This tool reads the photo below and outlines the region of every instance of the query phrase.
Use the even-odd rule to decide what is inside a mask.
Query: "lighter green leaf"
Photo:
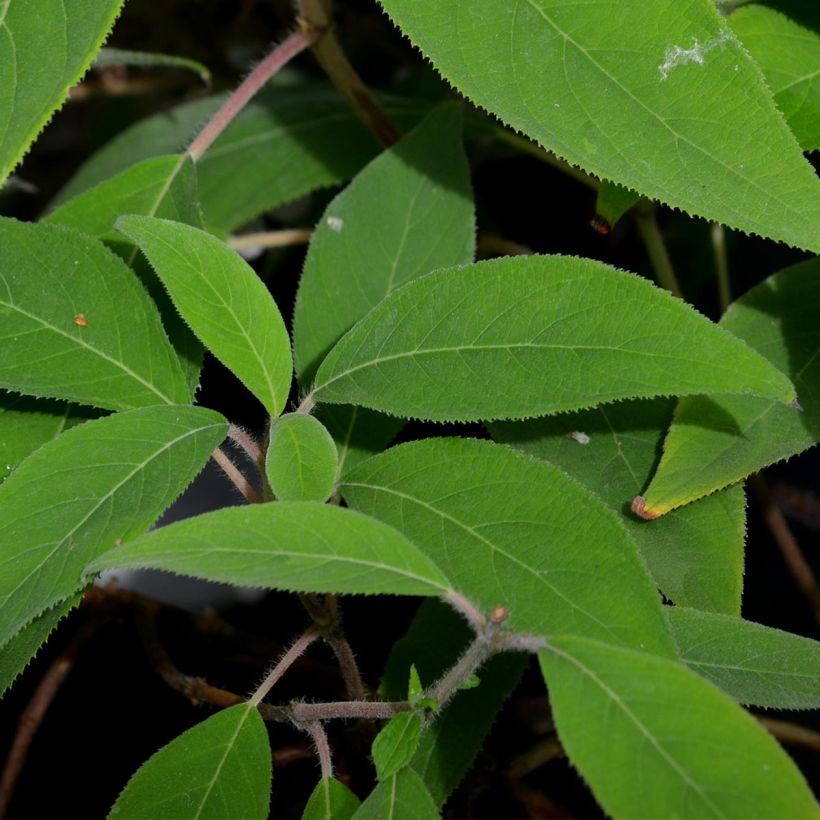
[[[312,191],[346,180],[379,153],[380,147],[343,98],[327,83],[299,81],[288,86],[267,88],[241,112],[197,163],[200,199],[207,227],[222,232],[231,232],[269,210]],[[225,97],[219,96],[184,104],[146,119],[129,128],[91,157],[56,198],[58,204],[148,157],[179,151],[193,139],[198,128],[219,108]],[[387,102],[386,110],[400,125],[413,124],[423,114],[427,106],[404,101]]]
[[[48,639],[59,624],[80,602],[82,595],[76,595],[43,612],[22,628],[0,647],[0,697],[7,691]]]
[[[4,0],[0,3],[0,184],[4,181],[57,108],[65,101],[69,88],[79,81],[110,30],[122,6],[122,0],[39,0],[35,3]]]
[[[208,68],[199,61],[176,55],[151,52],[146,52],[107,47],[100,50],[94,62],[94,68],[102,68],[112,66],[134,66],[144,68],[162,67],[169,68],[186,69],[198,74],[204,82],[210,84],[211,74]]]
[[[175,222],[142,216],[124,216],[116,222],[117,229],[138,244],[165,285],[176,307],[201,341],[230,369],[234,372],[261,401],[272,417],[278,416],[287,401],[292,375],[290,341],[281,316],[266,287],[246,262],[217,238],[201,230]]]
[[[0,644],[40,613],[75,592],[83,577],[85,564],[120,540],[134,537],[151,525],[197,474],[228,429],[221,416],[206,409],[177,406],[156,406],[122,413],[81,424],[40,448],[16,469],[0,488]]]
[[[419,743],[421,732],[421,720],[419,714],[414,712],[404,712],[396,715],[384,726],[375,739],[372,746],[372,754],[379,781],[385,781],[408,764],[416,751]]]
[[[627,211],[637,204],[640,199],[640,195],[634,191],[611,182],[603,181],[598,189],[596,201],[596,215],[603,223],[598,223],[598,227],[601,232],[606,233],[614,227]]]
[[[4,481],[17,465],[39,447],[58,436],[65,430],[92,417],[93,411],[57,401],[38,399],[7,393],[0,393],[0,484]]]
[[[88,571],[134,567],[162,569],[211,580],[247,586],[315,592],[375,594],[443,595],[451,588],[440,569],[398,531],[357,512],[314,502],[278,502],[269,504],[222,509],[169,525],[102,555],[88,567]]]
[[[774,95],[775,100],[803,149],[807,151],[820,149],[820,35],[796,23],[786,16],[772,9],[757,5],[751,5],[734,12],[729,18],[731,28],[761,68]]]
[[[354,820],[433,820],[441,816],[423,781],[411,768],[405,768],[385,781],[381,782],[362,804],[354,816]]]
[[[807,449],[820,439],[820,326],[817,321],[820,304],[820,260],[815,259],[777,273],[746,294],[731,306],[722,319],[721,326],[745,341],[784,373],[788,373],[795,384],[802,412],[796,413],[776,402],[762,398],[727,396],[695,397],[682,399],[675,412],[675,418],[664,443],[662,456],[656,473],[645,493],[645,515],[657,516],[734,482],[763,467]]]
[[[291,413],[274,420],[270,426],[268,450],[266,456],[266,473],[272,490],[278,499],[286,501],[326,501],[332,494],[335,486],[338,460],[335,442],[324,426],[314,417],[301,413]]]
[[[432,420],[486,420],[529,417],[582,408],[622,398],[695,393],[751,393],[790,402],[795,392],[786,378],[758,354],[696,313],[692,308],[641,278],[584,258],[531,256],[499,259],[430,274],[401,288],[378,305],[338,343],[319,368],[313,393],[319,402],[358,404],[400,416],[416,416]]]
[[[565,637],[551,641],[551,646],[539,656],[550,694],[550,701],[561,742],[607,814],[618,817],[816,818],[818,808],[800,772],[765,729],[731,700],[678,662],[577,637]]]
[[[341,782],[333,778],[325,778],[318,783],[311,795],[302,814],[302,820],[350,820],[356,812],[360,805],[359,799]]]
[[[617,519],[591,493],[557,469],[501,445],[472,439],[436,438],[397,446],[359,465],[342,483],[341,490],[349,505],[398,528],[438,564],[456,589],[486,612],[501,604],[509,609],[509,629],[543,636],[563,632],[591,635],[607,641],[669,655],[674,653],[656,592],[637,555],[636,548]]]
[[[153,755],[131,778],[109,813],[109,818],[174,818],[180,820],[204,820],[208,818],[263,820],[268,817],[272,780],[270,747],[266,728],[256,708],[246,704],[239,704],[213,715],[176,738]]]
[[[681,605],[730,614],[739,614],[743,584],[745,525],[745,497],[740,485],[713,495],[650,524],[631,513],[629,506],[632,497],[643,490],[657,464],[662,441],[672,416],[674,401],[667,399],[627,401],[590,410],[521,422],[499,422],[490,426],[495,439],[561,467],[598,495],[619,517],[636,544],[656,583],[669,599]]]
[[[116,410],[165,403],[188,403],[190,397],[181,366],[163,330],[156,308],[128,267],[97,240],[60,226],[36,225],[0,218],[0,387],[37,396],[56,397]]]
[[[674,607],[665,610],[682,659],[687,665],[741,703],[758,706],[787,709],[807,709],[820,707],[820,642],[736,618]]]
[[[820,184],[774,104],[759,69],[708,0],[620,0],[615,11],[610,0],[566,4],[563,0],[380,0],[391,17],[460,92],[555,153],[587,171],[694,214],[820,252]]]
[[[462,145],[462,111],[451,103],[435,110],[410,135],[369,164],[327,208],[313,234],[300,284],[294,315],[294,358],[300,382],[307,386],[323,358],[338,339],[371,309],[401,285],[434,269],[471,262],[475,247],[474,214],[468,168]]]

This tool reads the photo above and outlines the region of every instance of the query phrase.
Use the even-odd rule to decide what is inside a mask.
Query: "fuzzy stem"
[[[260,469],[264,469],[264,460],[262,452],[256,441],[244,430],[236,425],[231,424],[228,431],[228,435],[232,441],[240,447],[245,453]]]
[[[486,628],[487,623],[486,619],[474,604],[465,597],[454,590],[450,590],[445,598],[468,622],[476,634],[481,634]]]
[[[313,410],[316,404],[313,391],[301,401],[300,405],[296,408],[295,412],[309,415]]]
[[[721,312],[725,312],[731,303],[731,294],[724,226],[718,223],[712,223],[710,232],[718,282],[719,300]]]
[[[333,769],[331,752],[326,732],[319,721],[312,721],[298,725],[303,728],[310,734],[315,746],[320,765],[322,779],[327,780],[333,777]]]
[[[258,706],[274,685],[278,682],[288,669],[320,635],[319,631],[312,626],[299,637],[276,664],[250,699],[249,703],[254,706]]]
[[[300,30],[293,33],[275,47],[267,57],[261,62],[256,67],[236,89],[191,143],[186,152],[194,161],[199,160],[205,152],[223,131],[263,86],[285,65],[298,54],[313,44],[318,36],[318,32],[310,30]]]
[[[647,251],[659,285],[678,297],[682,298],[682,293],[656,219],[654,204],[645,199],[635,210],[637,225]]]
[[[257,503],[261,501],[259,495],[251,484],[227,456],[220,448],[216,448],[212,453],[212,457],[233,484],[246,499],[249,503]]]
[[[474,641],[470,644],[454,666],[449,669],[438,681],[425,692],[425,697],[431,698],[440,710],[457,692],[461,684],[485,662],[498,649],[494,640],[495,628],[491,623],[483,634],[478,635]]]
[[[293,703],[289,710],[293,718],[301,723],[318,720],[343,719],[389,719],[402,712],[411,711],[411,706],[407,701],[393,702],[345,701],[321,703]]]
[[[348,696],[353,701],[362,701],[366,699],[366,691],[356,660],[349,642],[340,630],[335,630],[324,637],[330,645],[337,659]]]
[[[228,242],[229,246],[235,250],[241,251],[253,248],[276,248],[308,243],[313,232],[309,229],[284,229],[286,230],[266,231],[239,235],[231,237]]]

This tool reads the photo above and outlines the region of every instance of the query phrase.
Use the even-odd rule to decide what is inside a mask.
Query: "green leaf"
[[[498,422],[490,426],[495,439],[560,467],[597,494],[618,516],[635,542],[655,581],[667,598],[681,605],[730,614],[739,614],[742,594],[745,532],[745,500],[742,488],[737,486],[703,499],[651,523],[637,517],[628,509],[632,497],[643,490],[657,465],[662,441],[671,419],[675,401],[661,398],[652,400],[632,400],[584,411],[522,422]]]
[[[302,820],[349,820],[353,817],[360,805],[359,799],[341,782],[333,778],[324,778],[317,784],[308,801],[302,815]]]
[[[517,685],[530,657],[523,653],[505,653],[494,657],[481,668],[481,684],[478,688],[459,692],[424,730],[410,765],[422,779],[436,804],[441,806],[459,783],[472,764],[503,704]],[[474,635],[462,617],[450,607],[437,599],[426,599],[421,605],[406,635],[395,644],[388,660],[380,689],[381,696],[387,700],[400,700],[407,697],[407,675],[419,682],[417,688],[412,687],[408,698],[412,704],[422,699],[423,693],[416,666],[420,666],[426,681],[435,681],[456,663]],[[437,636],[434,642],[429,639],[431,635]]]
[[[609,0],[596,0],[568,6],[563,0],[457,0],[444,4],[436,0],[380,0],[388,14],[461,93],[561,157],[591,173],[697,215],[815,251],[820,251],[820,184],[774,104],[759,69],[708,0],[658,0],[650,5],[640,0],[619,1],[616,15]]]
[[[58,436],[65,430],[92,417],[93,411],[56,401],[40,399],[0,392],[0,484],[8,477],[16,466],[39,447]]]
[[[424,689],[419,674],[415,665],[411,664],[409,671],[408,694],[408,701],[415,706],[424,694]]]
[[[201,230],[175,222],[142,216],[123,216],[116,222],[117,229],[138,244],[165,285],[176,307],[198,337],[214,355],[236,374],[259,399],[273,418],[278,416],[287,401],[292,375],[290,341],[281,316],[266,287],[246,262],[217,238]]]
[[[442,595],[451,590],[447,579],[433,563],[398,531],[355,511],[313,502],[280,502],[222,509],[169,525],[102,555],[87,568],[88,572],[111,568],[141,567],[166,570],[211,580],[247,586],[316,592],[377,594]]]
[[[379,733],[372,744],[372,754],[379,781],[385,781],[408,764],[416,751],[418,746],[421,733],[421,718],[416,712],[406,712],[395,715]]]
[[[800,772],[765,729],[726,696],[678,662],[577,637],[561,637],[538,656],[550,691],[550,702],[561,742],[607,814],[618,817],[816,818],[818,808]]]
[[[62,398],[115,410],[165,403],[186,403],[191,399],[181,366],[163,330],[156,308],[126,265],[96,240],[60,226],[27,224],[0,218],[0,318],[4,330],[0,340],[0,387],[37,396]]]
[[[820,707],[820,642],[736,618],[674,607],[666,610],[673,636],[679,648],[681,659],[693,670],[709,680],[737,701],[750,705],[786,709],[807,709]]]
[[[460,106],[449,104],[437,108],[414,131],[367,166],[326,209],[312,237],[299,288],[294,317],[294,358],[300,383],[308,385],[325,355],[344,333],[396,288],[437,268],[472,262],[475,248],[474,213],[467,162],[462,145],[462,112]]]
[[[243,818],[264,820],[268,817],[271,789],[271,755],[267,731],[257,709],[247,704],[239,704],[213,715],[176,738],[157,752],[133,775],[111,810],[109,818],[176,818],[180,820],[214,818]]]
[[[131,66],[143,68],[163,67],[168,68],[187,69],[199,75],[203,82],[210,84],[211,74],[208,68],[199,61],[181,56],[158,53],[137,51],[107,47],[101,49],[94,61],[94,68],[101,68],[115,66]]]
[[[83,594],[78,594],[43,612],[22,628],[0,647],[0,696],[4,695],[42,647],[59,624],[80,602]]]
[[[820,306],[820,260],[814,259],[777,273],[750,291],[732,305],[721,320],[721,326],[745,341],[784,373],[788,373],[795,384],[802,412],[796,413],[776,402],[756,397],[715,396],[686,398],[677,405],[674,421],[664,442],[663,453],[656,473],[645,493],[645,515],[657,516],[730,484],[763,467],[803,451],[820,439],[820,328],[816,320]]]
[[[603,233],[607,233],[616,225],[626,212],[630,210],[640,199],[640,195],[634,191],[611,182],[602,181],[597,191],[596,206],[596,215],[599,220],[596,224],[598,230]]]
[[[362,804],[354,816],[354,820],[430,820],[441,816],[424,783],[412,769],[405,768],[378,785]]]
[[[0,644],[40,613],[74,593],[82,581],[85,564],[120,540],[134,537],[152,524],[197,474],[228,429],[221,416],[206,409],[177,406],[157,406],[118,414],[79,425],[41,447],[17,468],[0,488]]]
[[[286,501],[326,501],[332,494],[335,486],[338,459],[335,442],[324,426],[314,417],[301,413],[291,413],[274,420],[270,426],[269,443],[266,458],[266,472],[272,490],[278,499]]]
[[[531,256],[499,259],[433,273],[406,285],[379,304],[337,344],[319,368],[313,393],[319,402],[357,404],[401,416],[416,416],[432,420],[485,420],[528,417],[581,408],[622,398],[695,393],[751,393],[790,402],[795,394],[788,380],[767,361],[683,303],[639,277],[584,258]]]
[[[4,181],[57,108],[65,101],[69,88],[80,80],[110,30],[122,6],[122,0],[112,0],[102,3],[97,0],[41,0],[36,4],[6,0],[0,7],[0,123],[4,123],[0,137],[0,184]]]
[[[512,631],[546,635],[566,632],[594,636],[606,641],[670,655],[674,653],[657,595],[622,525],[591,493],[557,469],[501,445],[472,439],[435,438],[397,446],[359,465],[342,484],[341,491],[349,505],[396,527],[437,563],[453,585],[485,613],[502,604],[509,610],[508,626]]]
[[[805,152],[820,149],[820,34],[803,27],[783,14],[761,5],[751,5],[733,12],[728,20],[733,31],[761,68],[774,96],[775,101]]]
[[[299,81],[288,86],[270,87],[259,94],[226,129],[197,163],[200,199],[207,227],[227,234],[265,212],[317,189],[347,180],[379,152],[380,146],[336,90],[327,83]],[[222,95],[181,105],[136,123],[93,155],[57,196],[56,205],[148,157],[180,151],[225,100]],[[416,122],[426,109],[426,104],[387,100],[386,109],[401,127]]]

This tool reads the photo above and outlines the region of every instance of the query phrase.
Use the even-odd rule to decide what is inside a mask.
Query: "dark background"
[[[194,706],[163,683],[147,663],[128,608],[95,615],[84,609],[70,616],[0,705],[0,754],[9,748],[19,716],[41,678],[88,617],[102,620],[57,696],[34,741],[9,812],[12,817],[103,817],[134,770],[162,745],[212,712],[209,706]],[[549,165],[499,144],[470,144],[480,232],[495,234],[540,252],[584,255],[651,276],[643,248],[628,218],[606,237],[590,229],[595,194]],[[129,0],[109,45],[183,55],[203,61],[213,72],[215,90],[232,87],[252,62],[291,28],[290,3],[261,0],[164,0]],[[444,809],[452,817],[562,817],[599,815],[598,809],[565,759],[554,760],[515,783],[503,774],[510,761],[544,736],[548,708],[539,676],[532,668],[498,719],[474,769]],[[116,78],[140,85],[137,93],[106,94],[99,73],[91,72],[84,86],[91,93],[67,105],[49,126],[17,174],[37,190],[0,195],[0,213],[33,220],[84,158],[129,124],[146,115],[207,92],[192,73],[131,69]],[[157,619],[162,640],[179,668],[237,692],[250,692],[279,648],[306,628],[308,620],[294,596],[271,593],[255,604],[241,602],[224,589],[209,592],[227,622],[257,637],[207,635],[191,616],[169,607]],[[371,87],[438,98],[449,93],[370,0],[339,2],[339,36],[352,61]],[[818,629],[751,500],[744,617],[816,638]],[[418,602],[393,598],[349,598],[343,602],[347,632],[369,684],[376,687],[391,644],[404,634]],[[713,319],[719,315],[708,224],[661,208],[660,223],[686,297]],[[276,725],[270,729],[275,753],[273,815],[297,818],[320,773],[305,739],[294,730]],[[805,255],[779,244],[727,233],[733,292],[737,295]],[[199,401],[256,432],[264,425],[263,409],[218,362],[207,359]],[[308,661],[298,664],[281,685],[280,698],[338,698],[343,694],[326,648],[315,646]],[[304,251],[298,248],[268,254],[254,263],[269,284],[283,315],[289,318]],[[170,514],[178,518],[237,501],[236,494],[211,464]],[[339,772],[364,796],[371,778],[355,727],[330,727]],[[255,228],[311,225],[335,191],[324,191],[264,219]],[[770,481],[817,493],[816,455],[810,452],[770,471]],[[820,754],[789,749],[815,787],[820,783]],[[817,532],[795,523],[795,532],[818,573]],[[203,588],[161,589],[153,581],[155,594],[167,594],[194,607]],[[772,713],[819,729],[816,715]],[[318,75],[319,69],[308,55],[296,60],[298,69]],[[426,435],[428,429],[417,423],[402,434],[403,438]],[[482,435],[477,425],[452,431]]]

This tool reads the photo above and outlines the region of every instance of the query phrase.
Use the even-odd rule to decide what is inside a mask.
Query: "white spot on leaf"
[[[339,232],[343,229],[344,223],[342,219],[338,217],[328,217],[326,221],[327,225],[335,232]]]
[[[697,38],[693,38],[691,48],[686,48],[676,45],[667,46],[664,56],[664,60],[658,67],[661,79],[665,81],[672,70],[682,65],[690,63],[704,64],[706,54],[718,47],[729,39],[729,34],[725,31],[719,35],[701,44]]]
[[[585,433],[577,431],[567,432],[566,437],[571,439],[582,445],[588,445],[590,442],[590,436]]]

